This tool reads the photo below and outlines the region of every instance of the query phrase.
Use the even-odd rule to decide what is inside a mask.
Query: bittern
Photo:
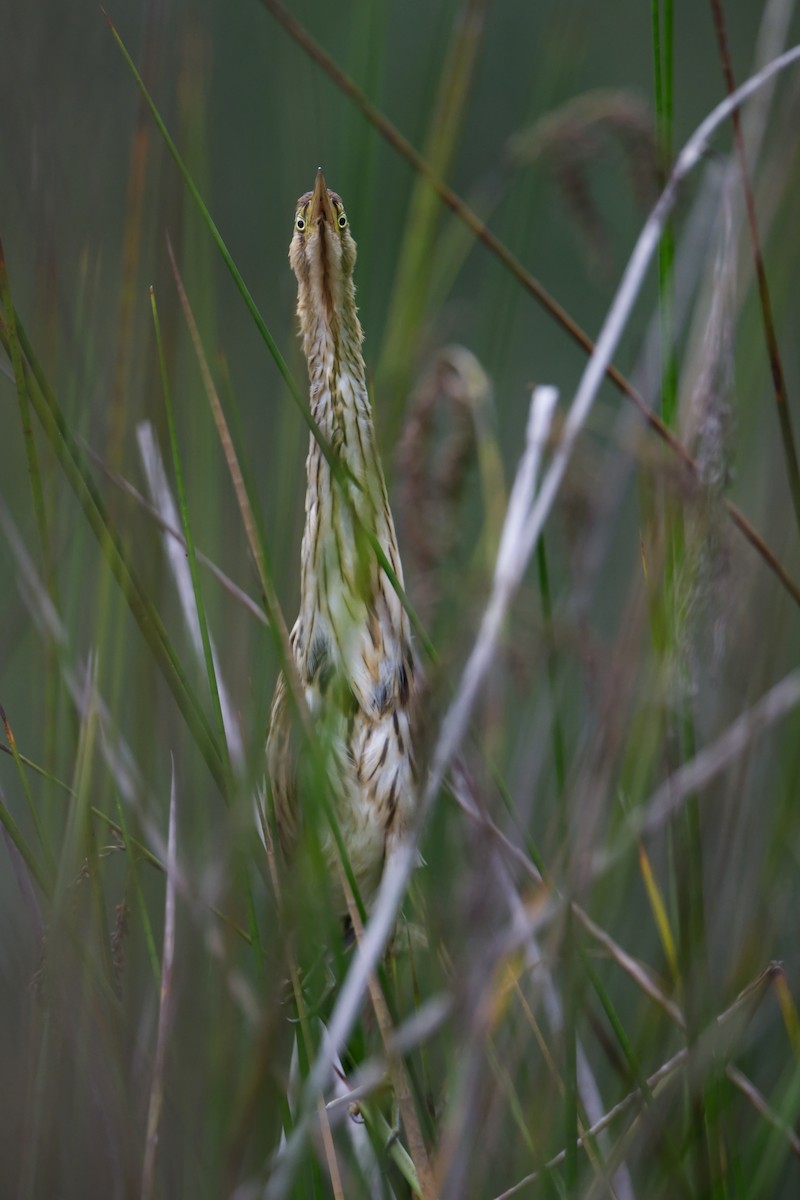
[[[320,167],[313,190],[298,199],[289,256],[298,284],[298,315],[310,382],[310,412],[335,461],[334,471],[312,432],[306,462],[305,524],[301,550],[300,610],[290,636],[291,651],[320,747],[324,750],[330,814],[335,822],[362,898],[367,905],[377,888],[387,858],[404,834],[414,810],[416,791],[410,713],[415,693],[414,661],[407,613],[377,556],[369,534],[374,536],[402,587],[403,572],[372,419],[353,278],[357,250],[340,196],[328,190]],[[279,675],[271,710],[266,751],[278,833],[283,850],[290,856],[304,811],[324,811],[307,790],[320,785],[319,774],[300,777],[299,735],[288,701],[286,678]],[[322,822],[318,836],[332,878],[336,908],[344,917],[347,911],[331,824]]]

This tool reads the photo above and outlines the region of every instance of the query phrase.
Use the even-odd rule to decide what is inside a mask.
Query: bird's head
[[[314,189],[298,199],[295,215],[294,230],[289,252],[290,263],[298,281],[301,303],[306,302],[317,316],[325,315],[331,320],[341,307],[345,285],[351,281],[356,258],[356,245],[352,237],[343,204],[338,194],[327,189],[322,168],[318,168]]]

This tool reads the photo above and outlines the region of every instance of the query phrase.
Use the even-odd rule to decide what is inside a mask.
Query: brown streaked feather
[[[368,902],[376,889],[385,860],[407,828],[416,803],[416,783],[412,751],[413,658],[407,614],[365,540],[361,526],[373,532],[402,585],[402,567],[375,436],[367,388],[353,281],[356,250],[337,192],[325,191],[320,172],[315,189],[299,198],[297,213],[305,218],[291,240],[290,260],[298,282],[298,315],[308,367],[312,416],[347,471],[344,490],[334,479],[314,437],[310,437],[306,468],[305,526],[302,543],[300,612],[290,642],[312,719],[325,734],[320,740],[329,750],[326,773],[333,809],[362,897]],[[277,684],[270,716],[266,754],[280,844],[289,855],[301,827],[305,787],[282,675]],[[319,830],[323,852],[335,880],[336,845],[329,829]],[[344,897],[337,893],[337,902],[345,913]]]

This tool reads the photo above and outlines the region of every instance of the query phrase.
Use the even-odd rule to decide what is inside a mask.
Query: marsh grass
[[[797,66],[747,102],[741,128],[752,207],[727,128],[684,185],[647,281],[625,323],[609,377],[581,431],[540,537],[526,544],[524,519],[537,502],[534,444],[525,441],[532,381],[560,388],[537,478],[546,480],[573,434],[567,415],[589,345],[644,221],[654,175],[667,181],[676,149],[726,89],[799,39],[793,4],[778,0],[712,21],[653,0],[650,29],[630,5],[609,13],[598,48],[597,14],[464,4],[287,9],[267,1],[188,15],[179,10],[80,14],[75,31],[15,16],[11,44],[33,40],[71,101],[54,110],[20,55],[10,77],[0,194],[3,440],[0,446],[0,701],[2,705],[0,927],[0,1194],[14,1196],[574,1197],[794,1197],[800,1182],[800,941],[800,703],[796,524],[792,520],[797,328]],[[308,187],[319,157],[346,203],[359,248],[357,275],[376,419],[403,543],[408,598],[427,679],[421,744],[437,776],[396,943],[346,1020],[341,1011],[359,961],[331,913],[316,827],[332,818],[325,800],[291,871],[274,848],[262,763],[268,704],[296,603],[308,413],[285,254],[294,197]],[[324,773],[325,748],[296,693],[310,779]],[[626,80],[653,78],[653,125]],[[89,102],[63,54],[97,69]],[[754,210],[770,305],[752,252]],[[352,897],[357,942],[367,915]]]

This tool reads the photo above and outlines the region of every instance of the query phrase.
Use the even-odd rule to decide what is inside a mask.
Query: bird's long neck
[[[329,276],[299,278],[298,310],[309,371],[311,414],[344,470],[337,480],[312,433],[307,460],[306,515],[302,554],[300,634],[307,654],[320,627],[329,628],[335,637],[340,626],[365,607],[370,608],[378,591],[385,587],[374,553],[364,536],[365,529],[374,534],[402,582],[402,570],[376,441],[361,349],[362,333],[356,309],[353,279],[341,274],[332,287]],[[340,627],[340,642],[346,640]]]
[[[374,442],[371,411],[367,394],[364,362],[361,347],[363,336],[357,313],[352,277],[340,273],[332,277],[324,272],[318,264],[312,264],[308,276],[300,281],[298,309],[309,376],[311,413],[322,434],[333,446],[345,467],[358,478],[368,467],[380,469]],[[370,436],[366,441],[352,437],[353,422],[357,417],[368,428]]]

